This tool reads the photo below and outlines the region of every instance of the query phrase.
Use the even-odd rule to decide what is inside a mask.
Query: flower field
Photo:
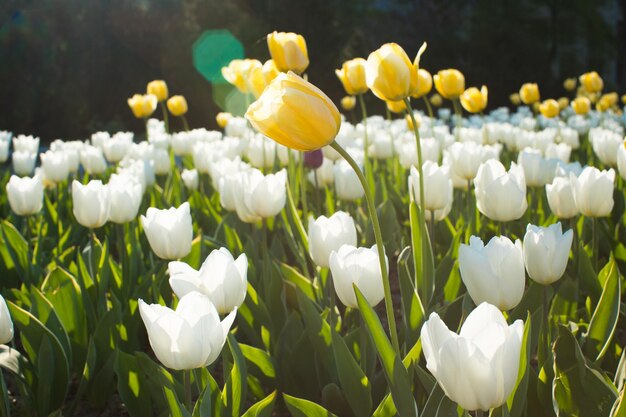
[[[268,60],[237,59],[222,68],[222,76],[248,100],[246,115],[215,114],[220,130],[190,127],[185,117],[189,105],[184,96],[171,94],[165,81],[155,79],[126,102],[142,132],[95,132],[85,141],[55,140],[48,144],[35,137],[0,131],[0,180],[5,191],[0,197],[0,416],[259,416],[415,417],[420,416],[626,416],[626,325],[623,272],[626,268],[626,140],[626,97],[605,90],[601,76],[594,70],[563,82],[563,97],[543,98],[538,84],[512,85],[511,108],[488,109],[488,86],[466,86],[464,75],[454,68],[431,73],[419,65],[428,48],[408,52],[395,43],[384,44],[367,57],[350,59],[334,72],[346,93],[338,108],[305,74],[310,63],[305,38],[295,33],[273,32],[267,36]],[[365,94],[386,102],[385,115],[368,115]]]

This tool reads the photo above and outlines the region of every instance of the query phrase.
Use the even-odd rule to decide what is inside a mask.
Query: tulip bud
[[[335,73],[341,82],[347,94],[354,96],[360,94],[362,94],[368,91],[365,72],[366,60],[362,58],[357,58],[344,62],[341,69],[335,70]]]
[[[551,118],[555,117],[559,114],[560,110],[559,104],[556,100],[552,99],[545,99],[539,106],[539,110],[543,116],[547,118]]]
[[[26,177],[22,178],[12,175],[7,183],[6,188],[8,200],[12,211],[19,216],[27,216],[35,214],[39,212],[43,205],[44,192],[41,178],[38,175],[32,178]]]
[[[385,101],[398,101],[403,100],[408,97],[412,93],[417,90],[417,76],[418,66],[411,62],[406,53],[397,43],[387,43],[369,55],[366,64],[366,81],[367,85],[378,98]]]
[[[133,135],[122,132],[118,132],[109,139],[105,140],[101,145],[101,150],[108,161],[112,163],[116,163],[122,160],[128,153],[133,144]]]
[[[182,258],[190,253],[192,244],[193,234],[192,222],[189,203],[185,202],[177,208],[163,209],[162,210],[152,207],[148,208],[145,216],[141,216],[141,221],[144,231],[152,249],[159,258],[172,260]]]
[[[227,336],[236,316],[236,310],[233,310],[221,323],[216,309],[208,296],[192,291],[180,300],[175,311],[163,306],[155,304],[149,305],[139,298],[139,311],[147,331],[151,347],[159,361],[167,367],[176,370],[186,370],[205,367],[211,364],[219,357]]]
[[[181,174],[182,180],[186,188],[190,190],[194,190],[198,189],[199,185],[199,172],[195,169],[190,170],[188,169],[184,169]]]
[[[216,117],[216,121],[219,127],[223,129],[227,126],[229,120],[232,118],[232,114],[231,114],[227,112],[219,112]]]
[[[618,148],[623,146],[623,135],[607,129],[599,128],[591,128],[588,134],[589,140],[591,142],[593,150],[603,164],[610,166],[614,166],[617,164]]]
[[[382,274],[376,244],[370,248],[358,247],[347,244],[343,244],[338,251],[333,250],[330,254],[329,261],[333,284],[337,295],[339,299],[345,306],[353,308],[358,308],[356,297],[353,285],[355,285],[362,293],[370,306],[376,306],[384,297]],[[386,255],[385,260],[388,266],[388,260]]]
[[[514,244],[509,238],[502,236],[494,236],[486,246],[479,237],[471,236],[469,245],[461,244],[458,255],[459,267],[462,280],[475,304],[487,302],[496,306],[502,311],[509,310],[518,305],[523,296],[525,284],[525,272],[522,248],[522,243],[518,239]]]
[[[168,88],[166,83],[162,80],[154,80],[149,82],[147,86],[147,94],[151,94],[155,96],[159,102],[165,101],[168,97]]]
[[[177,117],[182,116],[187,113],[188,109],[187,101],[184,96],[179,95],[175,95],[167,100],[167,107],[169,111],[173,116]]]
[[[435,87],[439,94],[445,98],[452,100],[457,99],[465,91],[465,79],[463,74],[459,70],[453,69],[447,69],[445,70],[441,70],[433,76]],[[486,93],[485,95],[485,106],[486,104]]]
[[[614,205],[613,192],[615,177],[615,171],[612,169],[601,171],[594,167],[587,166],[578,177],[570,172],[570,179],[572,186],[574,198],[577,207],[581,214],[590,217],[604,217],[610,215]]]
[[[146,118],[150,116],[155,111],[158,101],[157,96],[150,94],[142,95],[140,94],[136,94],[132,97],[127,100],[129,106],[133,113],[136,118]]]
[[[269,85],[273,79],[277,77],[280,73],[280,72],[277,68],[275,63],[271,58],[264,63],[262,67],[262,71],[266,86],[267,85]]]
[[[518,219],[523,215],[527,208],[526,193],[526,186],[523,169],[514,163],[511,164],[511,169],[507,172],[502,164],[498,161],[494,159],[490,159],[481,165],[474,181],[475,185],[475,192],[479,211],[491,219],[498,221],[509,221]]]
[[[312,151],[306,152],[304,154],[304,165],[309,168],[314,169],[318,169],[322,164],[324,159],[322,150],[320,149]]]
[[[411,166],[408,184],[409,189],[413,194],[415,201],[426,210],[431,211],[440,210],[449,205],[453,187],[449,174],[448,168],[438,166],[436,162],[429,161],[425,161],[422,169],[424,176],[423,180],[424,186],[424,196],[425,200],[422,204],[420,200],[420,190],[419,171],[413,166]]]
[[[586,97],[576,97],[571,103],[571,106],[575,113],[580,115],[584,115],[588,113],[590,109],[591,105],[591,104],[590,100]]]
[[[306,70],[309,65],[309,58],[305,39],[302,35],[293,33],[277,32],[275,31],[267,35],[268,48],[272,59],[277,69],[282,72],[294,71],[297,74],[301,74]]]
[[[318,88],[293,73],[278,75],[264,91],[257,101],[251,104],[246,113],[246,117],[257,131],[283,145],[296,150],[307,151],[318,149],[331,143],[337,134],[341,123],[340,113],[331,100]]]
[[[0,344],[8,344],[13,338],[14,332],[14,328],[13,324],[8,307],[4,298],[0,294]]]
[[[250,77],[254,69],[262,70],[262,66],[261,62],[255,59],[236,59],[231,61],[227,67],[223,67],[221,70],[222,75],[225,80],[236,87],[241,92],[245,94],[251,91]]]
[[[568,78],[564,80],[563,85],[566,91],[574,91],[576,88],[577,83],[577,79],[574,77],[570,78]]]
[[[548,285],[560,279],[564,273],[566,268],[573,239],[573,231],[569,230],[563,234],[560,222],[546,227],[541,227],[528,224],[526,233],[523,242],[523,249],[524,261],[530,278],[539,283],[544,285]]]
[[[521,103],[521,98],[519,93],[512,93],[511,95],[510,93],[509,99],[512,104],[516,106],[519,106]]]
[[[412,97],[417,98],[423,97],[427,94],[432,90],[433,80],[431,74],[427,70],[420,68],[418,71],[418,77],[417,86],[416,90],[412,93]]]
[[[143,196],[143,187],[136,177],[129,175],[119,175],[113,174],[107,185],[109,192],[110,204],[109,221],[118,224],[125,224],[135,219],[137,215]]]
[[[480,113],[486,108],[488,99],[488,91],[486,86],[482,86],[480,91],[476,87],[472,87],[464,91],[460,98],[461,104],[465,110],[471,113]]]
[[[565,219],[571,218],[579,214],[574,198],[572,186],[569,177],[555,177],[551,184],[546,184],[546,193],[550,209],[558,218]]]
[[[101,227],[107,222],[110,211],[110,197],[108,187],[99,180],[91,180],[86,186],[75,180],[72,183],[73,213],[78,223],[87,228],[93,229]]]
[[[344,245],[356,246],[357,242],[357,234],[354,221],[347,212],[338,211],[328,218],[323,215],[314,220],[310,216],[308,227],[309,252],[314,262],[321,267],[329,267],[330,254],[334,251],[338,251]]]
[[[535,83],[526,83],[521,86],[519,93],[519,97],[524,104],[531,105],[539,101],[540,99],[540,95],[538,85]]]
[[[226,314],[241,306],[246,296],[247,290],[247,277],[248,261],[246,255],[242,254],[235,260],[230,252],[225,247],[218,250],[213,250],[205,260],[198,271],[185,263],[177,261],[169,262],[168,271],[170,276],[169,283],[177,297],[182,298],[195,291],[208,296],[216,308],[219,314]]]
[[[356,105],[356,98],[353,96],[344,96],[341,100],[340,105],[341,103],[341,107],[346,111],[349,111],[353,109]]]
[[[480,166],[483,161],[483,147],[473,142],[454,142],[447,150],[451,166],[454,173],[465,181],[474,179]]]
[[[584,74],[579,77],[579,82],[580,80],[581,85],[587,92],[592,93],[598,93],[603,89],[604,85],[602,79],[596,71],[592,71]]]
[[[430,101],[432,105],[436,107],[440,107],[443,103],[443,100],[441,96],[437,92],[430,97]]]

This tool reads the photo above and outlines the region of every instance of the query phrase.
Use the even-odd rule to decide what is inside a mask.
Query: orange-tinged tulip
[[[588,113],[591,107],[591,103],[588,97],[577,97],[571,102],[571,106],[575,113],[579,115],[583,115]]]
[[[366,64],[366,81],[367,85],[378,98],[385,101],[396,101],[403,100],[411,95],[417,88],[419,58],[425,47],[425,43],[420,50],[414,62],[411,62],[406,53],[397,43],[387,43],[369,55]]]
[[[228,123],[229,120],[233,117],[231,113],[225,112],[219,112],[216,116],[216,121],[219,127],[223,129],[224,128],[225,128]]]
[[[250,105],[245,116],[256,130],[279,143],[295,150],[306,151],[316,150],[331,143],[339,131],[341,120],[339,111],[332,101],[321,90],[292,72],[280,74],[268,85],[259,99]]]
[[[167,100],[167,107],[169,111],[172,115],[177,117],[182,116],[188,111],[188,106],[185,98],[181,95],[176,95]]]
[[[524,83],[520,89],[519,94],[521,101],[525,104],[530,105],[539,101],[540,99],[540,94],[538,86],[536,83]]]
[[[143,94],[136,94],[132,96],[134,97],[128,99],[127,102],[135,117],[138,118],[146,118],[150,116],[155,111],[158,101],[157,97],[152,94],[141,95]]]
[[[558,115],[560,111],[560,107],[557,101],[553,99],[547,99],[542,102],[539,106],[539,110],[544,117],[548,118],[552,118]]]
[[[406,109],[406,103],[402,100],[398,101],[387,101],[386,104],[387,108],[390,112],[398,114],[404,112]]]
[[[579,77],[579,81],[585,90],[590,93],[596,93],[600,92],[603,88],[604,84],[602,79],[596,71],[592,71],[584,74]]]
[[[341,82],[347,94],[355,96],[354,95],[362,94],[368,91],[365,75],[365,70],[366,60],[362,58],[354,58],[356,59],[349,60],[343,63],[342,68],[334,71]]]
[[[488,91],[486,86],[482,86],[479,91],[476,87],[472,87],[464,91],[460,98],[461,104],[465,110],[471,113],[478,113],[482,111],[486,108],[488,100]]]
[[[167,84],[162,80],[154,80],[149,82],[147,86],[147,93],[152,94],[156,96],[159,103],[160,102],[164,101],[169,97]]]
[[[417,87],[415,91],[413,92],[412,97],[416,98],[420,98],[429,93],[432,89],[433,84],[433,80],[431,74],[427,70],[420,68],[418,71],[418,78]]]
[[[341,106],[344,110],[349,111],[353,109],[356,105],[356,98],[353,96],[344,96],[341,100],[340,105],[341,103]]]
[[[445,98],[452,100],[458,98],[465,91],[465,79],[463,74],[459,70],[453,69],[448,69],[444,70],[441,70],[433,76],[435,87],[439,94]]]
[[[302,35],[290,32],[288,33],[275,31],[267,36],[268,49],[277,69],[282,72],[292,71],[298,74],[302,74],[306,70],[309,65],[309,61],[308,52],[305,39]]]

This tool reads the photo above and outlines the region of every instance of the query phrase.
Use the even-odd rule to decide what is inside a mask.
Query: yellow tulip
[[[261,95],[267,84],[264,75],[262,66],[255,66],[250,72],[247,79],[249,90],[253,94],[256,99]]]
[[[154,80],[149,82],[147,86],[147,93],[155,95],[159,103],[167,99],[169,97],[167,84],[162,80]]]
[[[560,110],[562,110],[568,107],[569,105],[569,99],[566,97],[560,97],[557,101],[559,105]]]
[[[488,91],[486,86],[482,86],[480,91],[476,87],[472,87],[464,91],[460,98],[461,104],[465,110],[471,113],[478,113],[482,111],[486,108],[488,99]]]
[[[155,110],[157,106],[158,100],[156,96],[152,94],[148,94],[144,95],[140,94],[136,94],[132,96],[134,97],[128,99],[127,102],[135,117],[138,118],[146,118],[150,116]]]
[[[185,97],[179,95],[175,95],[168,99],[167,104],[168,109],[170,113],[174,116],[179,117],[177,116],[182,116],[188,112],[188,106]]]
[[[443,101],[442,97],[437,92],[430,97],[430,101],[433,106],[438,107],[442,105]]]
[[[280,72],[277,68],[275,63],[271,58],[264,63],[262,68],[263,74],[265,80],[265,84],[268,85]]]
[[[432,90],[433,80],[431,74],[427,70],[419,68],[418,73],[418,80],[416,89],[412,95],[412,97],[417,98],[423,97],[427,94]]]
[[[575,77],[571,77],[573,78],[568,78],[564,80],[563,85],[566,91],[573,91],[575,90],[577,85],[577,81]]]
[[[425,44],[422,45],[414,62],[411,62],[406,53],[397,43],[387,43],[369,55],[366,64],[366,81],[367,85],[378,98],[385,101],[396,101],[403,100],[408,97],[417,90],[418,79],[417,75],[420,55],[425,48]]]
[[[519,93],[512,93],[511,95],[510,93],[509,99],[512,104],[516,106],[519,106],[521,103],[521,99]]]
[[[588,113],[591,107],[591,103],[589,99],[589,98],[581,96],[576,98],[572,101],[571,106],[575,113],[579,115],[584,115]]]
[[[346,92],[350,95],[355,95],[362,94],[368,91],[365,76],[365,70],[366,60],[362,58],[354,58],[356,59],[349,60],[343,63],[342,68],[335,70],[335,73],[343,85]]]
[[[356,98],[353,96],[344,96],[341,100],[340,105],[341,103],[341,106],[344,110],[349,111],[353,109],[356,105]]]
[[[219,112],[216,116],[216,121],[219,127],[223,129],[224,128],[225,128],[228,123],[228,121],[232,118],[232,114],[227,112]]]
[[[302,35],[290,32],[288,33],[275,31],[267,36],[268,49],[277,69],[282,72],[292,71],[298,74],[302,74],[306,70],[309,65],[309,58],[305,39]]]
[[[540,94],[538,86],[536,83],[524,83],[520,89],[519,94],[521,101],[525,104],[530,105],[539,101],[540,99]]]
[[[398,101],[387,101],[386,104],[387,108],[390,112],[398,114],[404,112],[406,109],[406,103],[402,100]]]
[[[339,130],[341,122],[340,114],[337,108],[324,92],[292,72],[280,74],[268,85],[259,99],[252,103],[246,112],[245,116],[256,130],[279,143],[290,148],[302,151],[309,151],[318,149],[329,144],[333,141]]]
[[[231,61],[227,67],[223,67],[221,70],[222,75],[226,81],[233,85],[240,91],[245,94],[251,92],[251,89],[249,79],[252,71],[257,68],[261,68],[262,64],[257,59],[236,59]]]
[[[433,76],[436,89],[442,97],[453,100],[459,97],[465,90],[465,79],[463,74],[459,70],[453,69],[448,69],[444,70],[441,70]]]
[[[626,94],[622,95],[621,99],[622,103],[626,105]]]
[[[617,93],[616,92],[613,92],[605,94],[599,99],[601,100],[605,100],[609,106],[610,107],[614,106],[618,103],[619,97]]]
[[[579,77],[579,81],[585,90],[590,93],[595,93],[600,92],[603,88],[604,84],[602,79],[596,71],[592,71],[584,74]]]
[[[548,118],[552,118],[558,115],[560,111],[559,105],[557,101],[553,99],[545,99],[539,106],[539,110],[544,117]]]
[[[411,115],[406,114],[405,118],[407,125],[408,130],[412,131],[414,128],[413,122],[410,116]],[[419,115],[417,114],[415,114],[415,119],[418,126],[417,127],[419,128],[421,124],[421,119]]]

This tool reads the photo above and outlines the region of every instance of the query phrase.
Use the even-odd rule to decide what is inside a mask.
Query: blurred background
[[[187,116],[191,126],[215,128],[215,113],[224,110],[242,111],[241,97],[221,78],[219,69],[233,58],[250,57],[265,61],[269,56],[264,35],[274,30],[298,32],[306,38],[311,62],[307,76],[337,103],[345,93],[333,71],[346,59],[365,56],[385,42],[394,41],[402,45],[412,58],[424,40],[429,44],[420,64],[432,73],[451,66],[464,72],[467,86],[489,85],[489,109],[508,104],[508,96],[526,82],[539,82],[542,98],[565,96],[562,80],[596,69],[605,80],[605,91],[626,92],[626,0],[484,0],[464,1],[418,0],[17,0],[1,0],[0,13],[0,129],[40,136],[45,143],[56,138],[83,139],[98,130],[143,132],[143,122],[134,118],[125,101],[135,93],[145,93],[146,83],[154,79],[166,79],[171,94],[186,95],[190,110]],[[384,113],[384,106],[369,94],[370,113]]]

